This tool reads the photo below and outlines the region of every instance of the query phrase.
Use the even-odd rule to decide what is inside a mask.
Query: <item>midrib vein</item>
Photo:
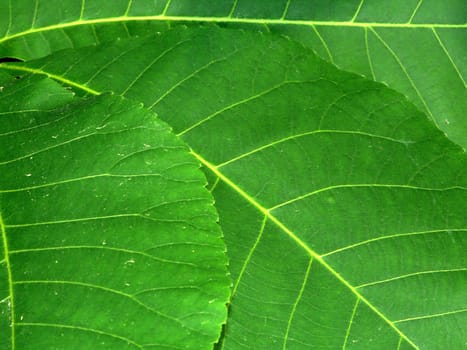
[[[35,74],[40,74],[45,75],[50,78],[68,85],[82,90],[93,95],[98,95],[101,93],[86,86],[87,85],[80,84],[73,81],[65,78],[61,76],[50,73],[43,70],[21,66],[10,65],[5,63],[0,63],[0,69],[4,68],[12,70],[22,71]]]
[[[350,290],[360,301],[364,303],[380,317],[399,335],[417,350],[418,348],[404,333],[397,328],[395,324],[391,321],[371,303],[353,286],[332,267],[323,259],[323,257],[314,251],[283,223],[272,214],[270,210],[267,209],[259,203],[235,183],[221,172],[217,167],[206,160],[201,155],[190,149],[191,154],[200,161],[200,163],[213,173],[229,187],[252,205],[284,232],[302,248],[314,259],[320,263],[325,268],[336,278]]]
[[[3,220],[1,212],[0,213],[0,227],[2,238],[4,250],[4,258],[7,271],[8,284],[9,300],[10,318],[11,340],[11,350],[15,350],[15,313],[14,306],[13,281],[12,274],[11,265],[9,257],[9,251],[6,230]]]
[[[155,15],[151,16],[123,16],[83,20],[78,19],[70,22],[30,29],[10,35],[6,35],[0,39],[0,43],[22,36],[36,33],[62,29],[78,26],[108,23],[113,23],[135,21],[168,21],[226,23],[253,24],[272,25],[276,25],[280,24],[285,25],[318,26],[339,27],[359,27],[363,28],[368,27],[377,28],[375,27],[392,28],[404,28],[408,29],[415,28],[467,28],[467,24],[418,23],[420,24],[405,23],[362,22],[344,21],[326,21],[304,20],[247,18],[215,17],[191,16],[176,16]]]

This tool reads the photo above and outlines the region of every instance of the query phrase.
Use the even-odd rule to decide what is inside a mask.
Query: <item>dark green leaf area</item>
[[[239,0],[173,0],[139,1],[116,0],[110,3],[104,0],[83,1],[67,0],[37,0],[0,3],[0,57],[29,60],[44,57],[65,48],[75,48],[98,44],[123,38],[139,37],[185,24],[195,26],[199,23],[213,23],[233,28],[284,34],[312,49],[322,58],[344,69],[358,73],[376,81],[383,82],[403,93],[425,113],[454,141],[465,149],[467,145],[466,100],[466,67],[465,44],[467,37],[464,0],[435,1],[403,0],[381,2],[356,0],[340,1],[302,0],[289,1]]]
[[[205,188],[206,180],[187,148],[153,113],[119,96],[105,95],[78,99],[54,82],[42,76],[25,76],[20,79],[2,79],[3,88],[0,94],[1,122],[0,127],[0,194],[2,239],[0,259],[0,329],[2,349],[105,349],[143,349],[185,347],[196,349],[209,349],[216,340],[220,324],[225,321],[230,282],[227,277],[225,251],[211,195]]]

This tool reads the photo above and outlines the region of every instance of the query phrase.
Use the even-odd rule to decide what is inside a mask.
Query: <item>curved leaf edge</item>
[[[0,92],[6,87],[11,84],[15,84],[19,79],[29,79],[35,82],[43,82],[55,92],[65,96],[56,103],[47,106],[51,113],[61,113],[67,110],[73,110],[74,106],[81,106],[97,98],[103,98],[108,97],[116,99],[120,102],[125,102],[135,111],[150,114],[156,119],[162,130],[165,130],[172,135],[185,150],[187,154],[191,153],[189,148],[183,139],[174,133],[172,127],[163,120],[158,117],[156,113],[145,108],[144,104],[138,101],[127,98],[112,91],[108,91],[100,93],[89,89],[86,90],[87,96],[72,91],[72,88],[83,88],[80,86],[74,86],[72,82],[64,82],[52,75],[46,73],[38,74],[35,72],[17,75],[15,70],[4,70],[0,69]],[[192,157],[194,163],[196,163],[198,175],[202,180],[201,186],[206,194],[210,199],[210,203],[206,203],[205,211],[210,213],[217,227],[216,232],[211,232],[213,238],[217,238],[219,245],[223,246],[222,254],[224,258],[224,264],[222,268],[225,274],[223,281],[218,281],[217,286],[220,298],[216,299],[216,303],[223,303],[225,310],[224,316],[221,323],[217,325],[218,330],[217,335],[211,342],[211,348],[219,341],[223,327],[227,321],[227,306],[230,299],[232,283],[229,270],[229,264],[227,252],[227,248],[224,241],[222,230],[219,223],[219,215],[215,206],[215,200],[208,188],[208,182],[206,177],[202,170],[202,164],[196,160],[196,157]],[[8,303],[11,315],[11,320],[15,320],[15,306],[13,288],[13,278],[11,265],[9,257],[9,240],[1,209],[1,192],[0,194],[0,238],[3,248],[1,253],[6,257],[3,260],[6,267],[8,282],[7,288],[10,296]],[[12,348],[15,349],[15,327],[11,327],[12,343]],[[0,63],[0,65],[7,65],[4,63]],[[222,289],[218,287],[222,285]]]

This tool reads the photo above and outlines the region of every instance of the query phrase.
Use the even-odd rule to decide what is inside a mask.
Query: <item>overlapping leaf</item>
[[[47,78],[36,76],[15,80],[2,75],[0,98],[0,224],[1,228],[0,279],[0,349],[154,349],[177,348],[210,349],[218,337],[218,330],[226,315],[225,304],[229,295],[225,253],[210,194],[204,188],[205,180],[186,148],[170,131],[168,126],[137,104],[109,95],[80,99]]]
[[[319,1],[283,0],[271,2],[262,1],[232,0],[207,1],[191,0],[131,1],[67,0],[25,0],[21,1],[3,1],[0,5],[0,56],[11,56],[27,59],[40,57],[62,48],[83,46],[130,36],[139,36],[163,30],[177,23],[192,22],[213,22],[235,27],[243,27],[278,32],[290,36],[316,51],[323,58],[343,68],[387,84],[406,95],[422,110],[453,140],[465,148],[467,147],[467,121],[464,114],[467,109],[466,88],[467,65],[465,51],[467,33],[465,0],[438,1],[434,0],[386,1],[357,0],[345,1]]]
[[[188,143],[210,177],[228,248],[231,272],[235,282],[229,317],[221,347],[226,349],[325,348],[397,349],[414,348],[444,349],[462,347],[465,341],[466,303],[464,294],[466,277],[465,242],[466,159],[463,151],[452,143],[401,95],[381,85],[341,71],[317,58],[312,52],[285,39],[231,30],[190,30],[178,29],[159,36],[60,53],[49,58],[8,68],[47,74],[84,92],[97,94],[109,90],[142,101],[173,126],[175,131]]]

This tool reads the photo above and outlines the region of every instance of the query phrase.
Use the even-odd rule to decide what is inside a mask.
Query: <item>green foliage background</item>
[[[464,1],[319,1],[113,1],[26,1],[0,3],[0,56],[24,60],[0,64],[0,145],[2,254],[0,258],[0,345],[7,349],[170,349],[174,348],[333,349],[456,349],[466,345],[466,155],[466,10]]]

